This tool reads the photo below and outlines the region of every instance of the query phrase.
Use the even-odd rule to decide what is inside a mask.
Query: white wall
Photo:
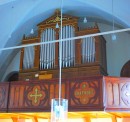
[[[121,32],[123,33],[118,33],[116,34],[117,38],[114,42],[111,38],[111,37],[110,33],[109,35],[104,35],[105,38],[107,42],[106,46],[107,50],[106,48],[107,54],[107,66],[108,74],[111,76],[120,76],[120,73],[123,66],[128,60],[130,60],[130,33],[126,32]],[[112,30],[112,27],[108,25],[100,24],[99,23],[100,30],[104,32],[105,31]],[[116,28],[114,29],[118,29],[120,28]]]
[[[2,82],[5,81],[6,77],[12,72],[15,71],[19,71],[20,59],[20,52],[17,53],[17,54],[12,61],[11,63],[10,61],[10,64],[7,69],[2,79]]]

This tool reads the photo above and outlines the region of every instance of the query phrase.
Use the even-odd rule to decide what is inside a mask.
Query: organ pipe
[[[93,37],[86,37],[88,38],[84,38],[82,41],[82,63],[91,63],[95,61],[95,38]]]

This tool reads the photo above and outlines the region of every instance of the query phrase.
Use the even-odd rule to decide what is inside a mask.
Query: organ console
[[[61,18],[60,11],[56,10],[55,14],[49,18],[38,24],[38,35],[34,37],[29,37],[23,36],[22,44],[28,44],[44,42],[40,45],[36,46],[29,46],[21,49],[20,69],[19,76],[19,80],[26,80],[47,79],[58,78],[59,76],[59,53],[63,54],[62,55],[61,58],[62,74],[62,78],[66,78],[68,77],[73,78],[87,76],[107,75],[106,60],[106,43],[105,39],[101,36],[89,37],[75,40],[71,39],[66,41],[61,42],[62,48],[62,52],[60,52],[59,48],[60,44],[59,42],[53,43],[53,40],[63,39],[95,33],[99,33],[100,31],[96,23],[94,27],[91,27],[83,29],[79,26],[78,21],[78,17],[71,16],[69,15],[64,15],[63,13],[62,20],[62,38],[60,32],[60,28],[56,28],[56,24],[60,25]],[[48,41],[52,41],[52,43],[47,43],[45,42],[50,42]]]

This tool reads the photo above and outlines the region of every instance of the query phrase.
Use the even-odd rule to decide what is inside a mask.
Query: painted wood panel
[[[50,111],[50,106],[52,97],[53,98],[58,98],[58,84],[57,80],[55,83],[52,79],[51,81],[38,81],[20,82],[12,82],[10,86],[10,94],[9,107],[8,111]],[[63,91],[62,97],[66,98],[65,97],[65,84],[63,81],[62,86],[62,88],[64,92]]]
[[[104,99],[106,99],[106,110],[107,110],[114,111],[112,110],[119,111],[126,111],[130,110],[130,78],[112,77],[104,77],[105,85],[105,90],[106,94]]]
[[[95,110],[104,110],[103,101],[102,81],[102,77],[87,77],[89,78],[85,78],[77,79],[68,83],[70,83],[70,90],[69,95],[70,93],[69,103],[71,110],[92,110],[90,111]]]
[[[58,79],[53,80],[35,81],[21,82],[12,82],[10,86],[10,95],[9,106],[8,111],[12,112],[13,111],[50,111],[51,103],[51,99],[54,98],[58,98],[59,90],[59,85]],[[69,111],[74,110],[80,110],[84,111],[89,110],[103,110],[102,82],[102,76],[100,77],[91,77],[72,79],[62,79],[62,98],[67,98],[69,101]]]

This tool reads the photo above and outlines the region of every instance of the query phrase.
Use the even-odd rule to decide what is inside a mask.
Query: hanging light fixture
[[[61,88],[61,84],[62,86],[61,81],[61,76],[62,60],[62,12],[63,0],[61,0],[61,16],[60,20],[61,24],[60,29],[60,34],[59,49],[59,98],[56,98],[52,99],[51,104],[51,122],[65,122],[67,121],[68,109],[68,100],[66,99],[61,98],[61,92],[62,94]],[[58,22],[57,21],[56,28],[59,28]]]
[[[30,32],[32,34],[34,34],[34,29],[32,28]]]
[[[112,36],[112,40],[115,41],[116,39],[116,34],[114,33],[110,36]]]
[[[83,22],[83,23],[87,23],[87,20],[85,16]]]
[[[56,24],[56,28],[59,28],[59,24],[57,22]]]
[[[113,0],[112,1],[112,27],[113,31],[115,30],[114,19],[114,15],[113,4]],[[117,40],[116,39],[116,34],[115,33],[111,33],[113,34],[111,36],[113,41]]]

